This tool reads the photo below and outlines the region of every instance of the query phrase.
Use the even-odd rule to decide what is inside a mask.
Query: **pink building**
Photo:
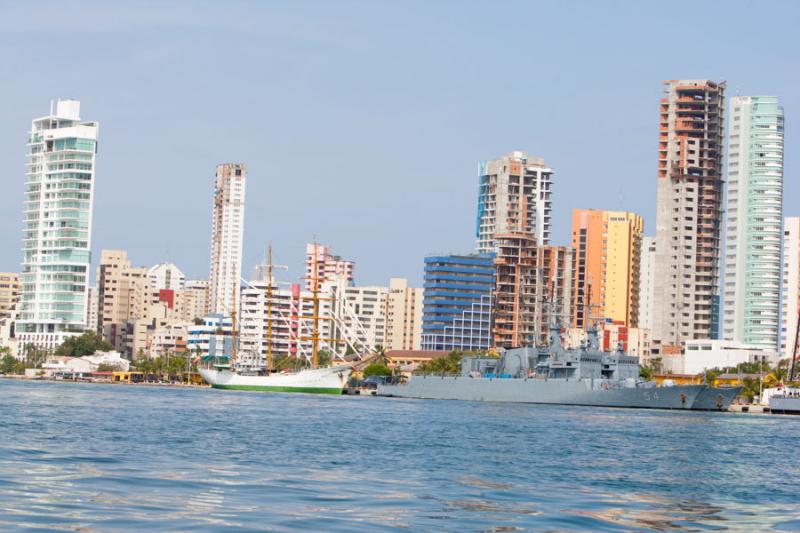
[[[313,290],[314,277],[317,277],[318,287],[325,281],[343,278],[349,283],[347,284],[352,286],[355,261],[345,260],[338,256],[333,255],[332,251],[330,246],[310,243],[306,244],[306,257],[305,290]],[[314,271],[314,257],[316,247],[316,274]]]

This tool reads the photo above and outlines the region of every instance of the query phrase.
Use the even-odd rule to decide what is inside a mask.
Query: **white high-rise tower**
[[[780,313],[783,170],[784,116],[776,96],[738,96],[731,98],[731,121],[728,146],[729,154],[726,245],[725,250],[725,279],[723,295],[723,338],[772,350],[778,348]]]
[[[235,162],[217,165],[212,221],[212,227],[209,305],[211,312],[224,314],[229,316],[240,304],[240,287],[243,240],[246,175],[246,166]]]
[[[19,318],[16,323],[16,334],[23,351],[28,344],[47,350],[55,348],[68,336],[79,334],[86,329],[93,195],[98,128],[98,122],[80,121],[80,102],[76,100],[59,100],[52,105],[50,115],[33,120],[28,142],[24,220],[22,276],[22,293]]]

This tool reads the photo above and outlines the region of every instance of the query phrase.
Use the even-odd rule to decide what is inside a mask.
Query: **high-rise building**
[[[573,327],[588,328],[595,319],[618,321],[629,327],[638,327],[641,244],[643,225],[643,218],[635,213],[584,209],[574,209],[572,219],[572,243],[576,256],[576,270],[573,294]]]
[[[178,290],[184,290],[186,283],[185,276],[181,270],[175,265],[171,263],[163,262],[148,269],[148,277],[152,285],[153,289],[157,291],[161,289]]]
[[[476,248],[479,253],[496,252],[496,235],[509,234],[522,234],[534,236],[537,244],[549,244],[551,217],[551,183],[553,172],[545,163],[543,158],[529,157],[525,152],[515,151],[499,159],[480,162],[479,170],[479,190],[477,207]]]
[[[423,288],[408,288],[408,280],[401,278],[391,278],[389,285],[389,292],[387,296],[386,325],[386,343],[384,347],[388,350],[421,350],[421,343],[423,308]]]
[[[781,234],[782,226],[784,119],[783,110],[775,96],[737,96],[730,99],[731,110],[728,143],[728,182],[725,260],[725,278],[723,297],[723,339],[772,350],[778,347],[780,323]]]
[[[467,351],[486,350],[492,346],[492,294],[495,282],[494,254],[484,254],[436,256],[425,257],[422,340],[422,350],[462,350]]]
[[[782,297],[781,306],[781,322],[780,353],[782,357],[792,357],[796,350],[796,344],[799,310],[800,312],[800,217],[786,217],[784,223],[783,266],[784,264]]]
[[[314,278],[316,277],[318,285],[325,281],[329,281],[341,278],[345,280],[348,284],[352,285],[355,265],[354,261],[344,259],[340,256],[334,255],[330,246],[311,243],[306,243],[305,273],[305,290],[310,291],[313,289]],[[313,258],[316,250],[316,262]],[[314,272],[314,267],[316,263],[316,272]]]
[[[652,340],[662,346],[675,346],[688,339],[715,338],[718,334],[719,319],[720,243],[723,189],[722,166],[724,100],[725,84],[706,80],[671,80],[664,82],[665,95],[660,101],[660,124],[657,196],[655,294]]]
[[[7,318],[11,316],[13,310],[17,307],[21,293],[21,287],[19,274],[15,272],[0,272],[0,319]]]
[[[655,296],[655,255],[656,251],[655,238],[649,236],[642,238],[640,266],[639,287],[639,318],[638,322],[639,328],[646,329],[651,333],[653,325],[652,323],[654,302]]]
[[[240,301],[241,270],[244,224],[246,173],[246,165],[235,163],[218,164],[216,171],[212,222],[210,285],[210,300],[209,305],[211,312],[231,316]]]
[[[33,120],[28,141],[22,271],[21,275],[22,291],[19,317],[16,323],[16,334],[21,346],[32,344],[41,349],[53,349],[68,336],[80,334],[86,327],[91,237],[92,207],[98,132],[98,122],[80,121],[80,103],[76,100],[57,100],[48,116]]]
[[[157,300],[147,275],[147,268],[133,267],[125,250],[102,250],[96,277],[98,300],[98,313],[97,324],[98,332],[119,351],[125,351],[125,323],[130,320],[147,316],[150,306]]]
[[[573,267],[573,248],[566,247],[536,245],[536,237],[520,234],[496,235],[497,254],[494,261],[496,271],[494,292],[493,347],[512,348],[547,344],[549,332],[548,324],[554,309],[563,323],[569,317],[572,303]]]

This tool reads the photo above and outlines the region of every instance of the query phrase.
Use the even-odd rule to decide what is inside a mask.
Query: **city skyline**
[[[728,95],[777,95],[790,115],[798,101],[789,32],[776,31],[776,42],[730,43],[723,53],[702,51],[690,60],[679,52],[691,49],[678,38],[670,47],[642,38],[642,52],[626,58],[627,44],[610,36],[617,25],[632,24],[630,39],[647,34],[647,6],[619,10],[603,31],[585,21],[601,9],[587,4],[576,21],[574,43],[544,27],[542,39],[558,40],[562,49],[545,51],[514,35],[507,44],[472,43],[472,31],[479,23],[519,25],[489,7],[467,6],[460,10],[464,25],[445,24],[434,41],[428,36],[449,10],[435,6],[425,20],[389,7],[393,21],[426,37],[402,50],[396,47],[399,28],[369,28],[376,11],[343,9],[354,17],[341,27],[328,24],[338,16],[324,5],[303,20],[281,10],[235,4],[222,14],[207,6],[188,14],[173,5],[156,18],[134,12],[128,4],[98,7],[80,23],[66,10],[57,11],[67,23],[51,27],[12,5],[5,10],[0,40],[7,73],[19,71],[40,46],[18,37],[43,31],[68,34],[75,44],[101,40],[76,63],[58,51],[46,84],[35,71],[25,92],[7,83],[15,104],[1,111],[0,158],[11,176],[0,205],[9,215],[0,232],[0,243],[18,249],[23,192],[25,130],[49,100],[67,96],[81,100],[85,115],[105,125],[100,150],[92,255],[95,265],[101,249],[126,249],[144,265],[174,261],[190,278],[206,277],[209,245],[208,194],[215,164],[239,160],[248,166],[250,178],[242,271],[246,278],[263,255],[266,243],[272,241],[276,260],[291,266],[287,279],[301,278],[305,244],[315,236],[358,264],[357,283],[374,284],[398,275],[420,285],[422,257],[436,251],[466,253],[472,249],[479,162],[518,150],[543,159],[554,169],[552,245],[569,244],[571,210],[576,207],[636,211],[645,218],[645,235],[654,235],[658,99],[661,79],[683,76],[728,81]],[[276,52],[263,55],[265,70],[239,73],[246,82],[211,94],[202,82],[233,74],[237,61],[227,65],[221,60],[242,54],[249,59],[274,44]],[[236,38],[215,52],[201,42],[206,32],[217,27],[230,29],[245,9],[253,11],[253,20],[267,20],[273,33],[258,31],[257,23],[243,23]],[[702,43],[747,27],[744,4],[721,14],[725,22],[697,37]],[[489,76],[476,78],[474,62],[516,69],[517,81],[495,85]],[[572,15],[554,5],[520,6],[520,22],[526,11],[557,23]],[[795,214],[789,201],[798,193],[790,154],[785,164],[787,216]],[[335,76],[325,92],[315,88],[316,75],[332,76],[338,66],[350,77]],[[131,71],[115,65],[122,56],[147,86],[130,91]],[[422,88],[393,88],[403,77],[426,80]],[[19,271],[19,258],[8,253],[0,270]],[[787,3],[776,23],[780,28],[798,9]],[[785,150],[791,154],[796,142],[789,119]],[[123,32],[112,42],[99,30],[110,26]],[[472,61],[451,55],[448,39]],[[309,153],[321,164],[296,167]],[[664,26],[675,26],[678,16],[665,13]],[[598,105],[625,97],[622,108]],[[206,58],[197,64],[188,51],[196,50]],[[297,205],[307,207],[312,216],[298,216]],[[309,26],[328,30],[311,38]],[[172,231],[152,234],[168,222]],[[290,33],[275,21],[292,22]],[[702,14],[714,6],[695,6]],[[262,74],[275,69],[284,76]]]

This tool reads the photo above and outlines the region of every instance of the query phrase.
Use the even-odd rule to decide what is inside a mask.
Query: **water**
[[[800,530],[800,417],[670,412],[347,397],[324,397],[173,388],[33,382],[0,379],[0,530],[134,531],[186,531],[265,530],[288,531],[535,531]]]

